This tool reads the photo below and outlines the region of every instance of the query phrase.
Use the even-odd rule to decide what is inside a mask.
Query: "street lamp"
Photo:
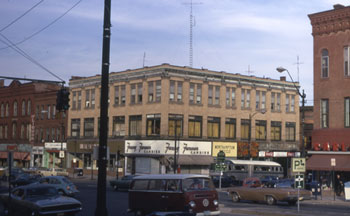
[[[276,70],[281,73],[285,71],[287,71],[288,74],[291,80],[299,95],[302,99],[302,120],[301,129],[302,133],[301,150],[301,157],[305,157],[305,152],[304,135],[304,129],[305,109],[305,101],[306,95],[303,89],[302,94],[299,89],[295,84],[295,83],[288,70],[282,67],[277,67]]]

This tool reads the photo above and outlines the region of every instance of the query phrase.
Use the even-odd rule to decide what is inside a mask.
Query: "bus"
[[[271,161],[246,160],[225,160],[226,169],[223,171],[223,175],[231,177],[234,180],[243,181],[245,178],[250,177],[254,177],[263,178],[268,176],[271,177],[275,177],[282,178],[284,175],[283,168],[279,163]],[[212,175],[216,175],[213,172]]]

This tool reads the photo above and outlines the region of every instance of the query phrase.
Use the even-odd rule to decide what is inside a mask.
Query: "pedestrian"
[[[340,196],[344,191],[344,183],[342,178],[341,178],[340,174],[337,174],[335,184],[335,191],[337,196]]]

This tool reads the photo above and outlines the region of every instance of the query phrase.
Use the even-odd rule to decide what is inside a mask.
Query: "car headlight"
[[[195,202],[194,201],[190,201],[189,204],[189,205],[191,208],[195,208],[196,206]]]
[[[217,205],[219,204],[217,200],[214,200],[213,203],[215,206],[219,206]]]

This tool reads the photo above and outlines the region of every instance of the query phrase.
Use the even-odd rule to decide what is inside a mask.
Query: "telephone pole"
[[[110,54],[110,31],[111,25],[110,21],[111,13],[111,0],[105,0],[104,11],[103,39],[102,62],[101,90],[100,111],[100,126],[99,149],[99,158],[98,162],[99,168],[98,170],[97,195],[95,215],[98,216],[100,215],[107,216],[108,214],[106,206],[106,182],[107,148],[107,132],[108,122],[107,118],[108,112],[108,93]]]

